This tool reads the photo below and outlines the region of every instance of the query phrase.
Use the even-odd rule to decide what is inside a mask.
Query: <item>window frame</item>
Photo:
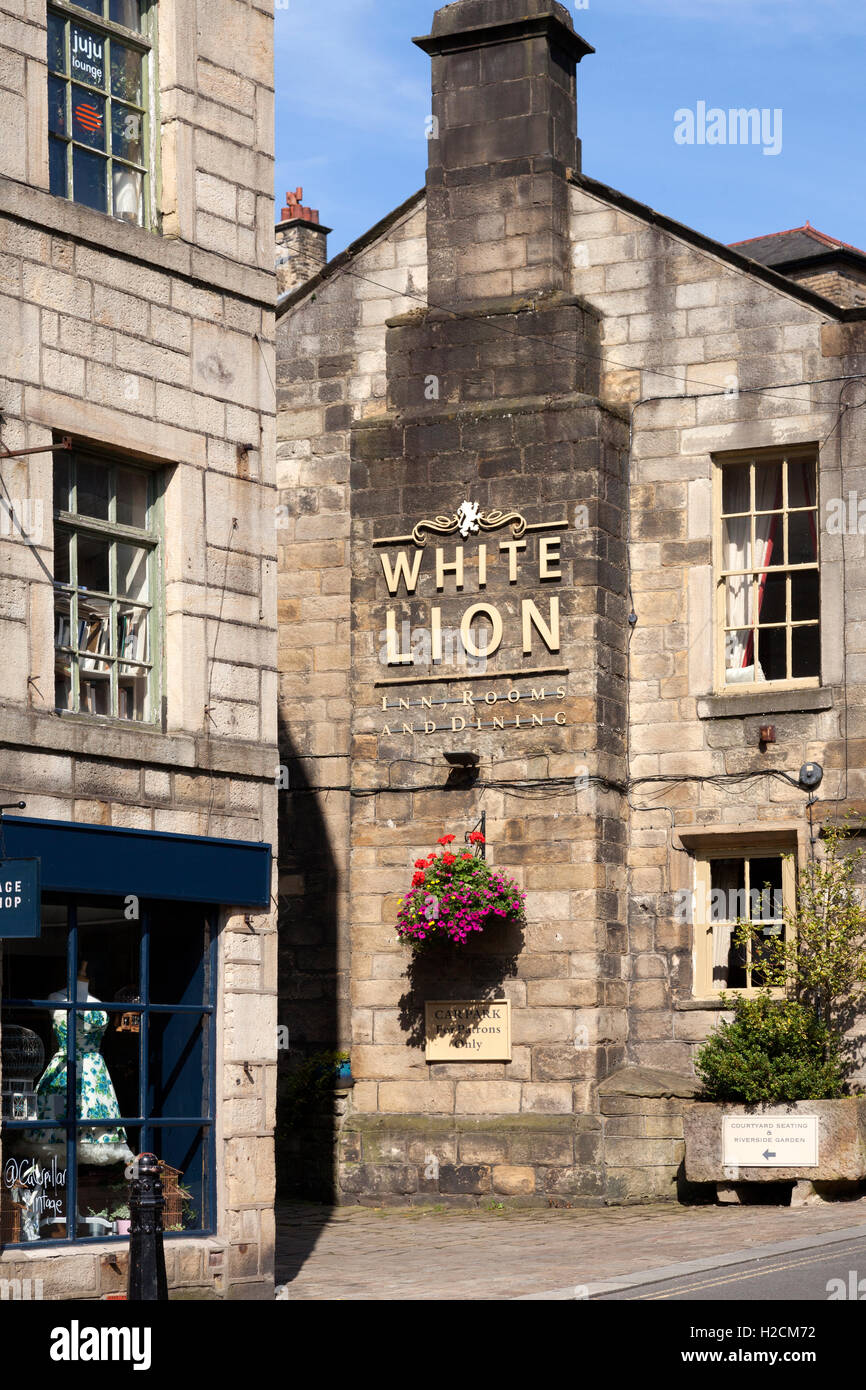
[[[789,447],[761,448],[712,454],[712,469],[714,632],[714,694],[728,696],[747,696],[772,691],[820,689],[823,681],[823,640],[825,621],[821,601],[821,583],[822,567],[820,513],[820,454],[816,444],[798,444]],[[727,628],[726,583],[728,576],[740,573],[762,573],[758,568],[742,571],[725,569],[724,560],[723,477],[724,468],[746,464],[755,465],[796,462],[804,459],[814,462],[816,486],[815,506],[816,560],[805,564],[772,566],[771,572],[786,575],[798,572],[816,572],[818,576],[818,620],[796,622],[789,618],[787,603],[784,627],[788,659],[787,666],[791,669],[791,634],[796,626],[814,626],[817,632],[819,655],[819,675],[747,682],[727,682],[726,643]],[[791,511],[787,496],[783,496],[781,510],[784,526]],[[759,612],[752,626],[753,631],[759,628]],[[752,507],[750,498],[750,518],[758,514]],[[810,509],[797,509],[807,513]]]
[[[737,987],[717,984],[713,979],[713,924],[711,910],[711,862],[715,860],[780,858],[782,865],[782,889],[783,911],[790,911],[795,907],[800,850],[798,839],[792,834],[789,843],[768,843],[757,836],[753,841],[725,843],[722,836],[712,848],[695,852],[693,870],[693,998],[707,1000],[717,999],[723,994],[753,998],[766,991],[760,986]],[[774,989],[769,992],[773,998],[784,998],[784,990]]]
[[[109,520],[90,516],[52,506],[53,542],[56,549],[58,527],[76,535],[84,534],[105,539],[109,544],[109,583],[114,592],[92,591],[95,597],[112,605],[112,613],[119,602],[147,609],[149,659],[129,663],[146,669],[149,718],[136,719],[119,714],[118,671],[122,659],[118,654],[102,654],[109,667],[110,711],[106,714],[80,708],[81,662],[79,649],[72,647],[73,618],[81,591],[77,586],[77,566],[73,563],[71,546],[69,580],[64,584],[54,579],[55,682],[52,709],[62,718],[86,718],[127,728],[157,728],[163,725],[163,691],[164,615],[162,561],[162,491],[158,469],[144,466],[140,461],[78,441],[63,455],[70,467],[70,493],[77,495],[77,460],[81,457],[104,464],[106,468],[134,471],[145,476],[147,488],[147,526],[141,529],[110,519],[112,511],[116,514],[116,486],[109,491]],[[118,595],[116,544],[134,545],[148,549],[148,576],[146,601],[122,600]],[[60,654],[69,658],[72,692],[72,709],[57,705],[56,666]],[[70,599],[70,650],[56,646],[57,598],[68,591]]]
[[[110,1124],[137,1131],[141,1154],[151,1151],[154,1130],[185,1128],[201,1131],[206,1177],[202,1184],[202,1198],[206,1205],[200,1228],[164,1232],[166,1238],[197,1239],[215,1235],[217,1223],[216,1127],[217,1081],[216,1021],[219,960],[219,908],[201,903],[209,933],[204,952],[205,987],[201,1004],[152,1004],[149,999],[150,927],[151,903],[141,899],[139,919],[139,1002],[101,1001],[97,1004],[77,1001],[77,981],[79,954],[77,908],[98,903],[96,895],[50,895],[51,899],[61,897],[67,906],[67,1000],[60,1005],[55,999],[0,999],[0,1016],[8,1010],[67,1012],[67,1096],[77,1096],[76,1022],[78,1015],[98,1009],[109,1014],[137,1013],[140,1017],[139,1052],[139,1116],[120,1115]],[[147,1116],[146,1100],[150,1078],[148,1060],[148,1032],[151,1018],[160,1015],[200,1016],[203,1021],[204,1083],[205,1115],[184,1117]],[[78,1163],[75,1132],[95,1128],[94,1118],[67,1118],[35,1121],[0,1119],[0,1136],[17,1131],[66,1130],[66,1221],[78,1208]],[[108,1242],[128,1242],[128,1235],[78,1236],[0,1245],[2,1251],[65,1249]]]
[[[65,83],[64,116],[69,136],[55,138],[46,126],[46,139],[59,138],[66,149],[66,193],[53,195],[102,215],[149,232],[158,232],[159,185],[160,181],[158,107],[158,0],[141,0],[141,31],[133,30],[76,5],[73,0],[48,0],[46,14],[53,12],[62,19],[88,25],[104,33],[109,42],[114,38],[141,54],[141,104],[123,101],[123,106],[133,106],[142,118],[142,164],[122,159],[111,152],[112,135],[111,104],[116,98],[111,95],[110,58],[106,51],[107,86],[104,92],[82,79],[72,77],[69,55],[68,25],[65,40],[67,74],[58,73],[48,65],[46,73],[46,83],[53,77]],[[104,153],[106,169],[106,210],[94,209],[70,196],[69,190],[74,188],[72,169],[73,147],[78,147],[94,153],[93,147],[75,140],[72,132],[71,111],[71,93],[73,84],[105,100],[106,149]],[[142,220],[140,224],[118,216],[113,211],[112,171],[116,161],[118,166],[142,173]],[[109,0],[103,0],[103,10],[107,9]]]

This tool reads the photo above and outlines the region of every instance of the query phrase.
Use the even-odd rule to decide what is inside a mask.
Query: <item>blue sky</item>
[[[577,31],[598,50],[578,67],[579,124],[584,172],[725,243],[810,223],[822,231],[866,249],[866,87],[863,78],[866,7],[861,0],[590,0],[580,7],[568,0]],[[430,108],[429,58],[411,43],[411,36],[430,32],[434,0],[276,0],[276,170],[277,218],[287,189],[303,185],[304,199],[330,228],[329,255],[335,254],[424,184],[427,153],[425,121]],[[679,145],[674,139],[676,111],[708,107],[782,109],[782,151],[773,157],[754,145]]]

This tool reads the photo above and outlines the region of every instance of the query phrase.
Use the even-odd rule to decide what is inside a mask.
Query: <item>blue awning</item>
[[[237,907],[264,908],[270,904],[271,848],[269,844],[19,817],[10,815],[3,822],[7,858],[40,858],[43,891],[191,901]]]

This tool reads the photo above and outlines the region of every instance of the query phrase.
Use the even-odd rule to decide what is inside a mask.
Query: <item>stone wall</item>
[[[381,413],[385,405],[385,322],[392,315],[412,308],[426,288],[424,212],[415,198],[381,237],[359,250],[350,275],[324,283],[291,314],[282,319],[277,381],[279,396],[277,464],[278,511],[279,709],[281,762],[287,767],[289,787],[280,802],[280,1023],[289,1029],[289,1046],[280,1059],[288,1067],[313,1051],[347,1046],[351,1040],[349,985],[349,840],[351,615],[349,546],[350,426],[354,416]]]
[[[866,485],[859,395],[842,378],[866,371],[864,329],[835,304],[565,167],[560,150],[540,178],[537,149],[505,150],[474,98],[497,85],[518,104],[525,98],[512,34],[479,59],[459,25],[469,15],[504,21],[499,0],[470,0],[444,11],[429,41],[440,131],[431,153],[427,203],[410,213],[417,240],[406,270],[406,208],[325,273],[312,295],[294,294],[279,320],[280,450],[320,491],[296,500],[329,526],[281,553],[281,584],[299,588],[282,617],[281,695],[285,742],[333,759],[341,774],[306,771],[288,812],[305,823],[313,776],[337,789],[319,797],[316,830],[330,837],[321,859],[349,889],[328,948],[341,982],[348,972],[354,1092],[342,1135],[339,1200],[487,1199],[515,1183],[522,1199],[637,1200],[680,1193],[681,1101],[694,1081],[693,1052],[719,1017],[720,1001],[696,998],[693,928],[676,914],[674,894],[694,888],[695,853],[764,834],[806,852],[805,792],[779,777],[814,759],[827,769],[816,818],[864,808],[864,616],[858,579],[863,537],[827,528],[828,503]],[[721,693],[714,668],[713,456],[783,445],[820,445],[822,676],[820,689]],[[464,543],[464,585],[435,574],[436,549],[453,565],[459,537],[427,536],[416,586],[387,585],[381,554],[415,556],[408,534],[422,518],[450,517],[463,499],[543,524],[563,515],[562,647],[548,663],[562,667],[564,726],[454,725],[432,702],[480,688],[506,701],[524,655],[513,633],[522,598],[538,598],[526,574],[516,591],[501,569],[480,584],[478,536]],[[486,811],[490,856],[527,889],[527,932],[449,961],[414,962],[393,927],[413,863],[446,830],[461,836]],[[515,1041],[511,1063],[426,1063],[422,1044],[424,999],[508,998]],[[447,663],[411,671],[388,652],[385,613],[394,610],[394,640],[431,624],[434,602],[452,633],[469,605],[483,599],[504,614],[504,643],[471,686]],[[319,646],[327,642],[350,672],[333,715],[317,697]],[[660,1092],[605,1090],[607,1078],[625,1067],[679,1077]],[[310,583],[342,591],[339,627],[311,625]],[[442,754],[457,747],[481,756],[477,787],[449,784]],[[566,86],[546,83],[537,25],[525,54],[537,97],[555,105]],[[321,996],[321,972],[292,947],[293,990]],[[560,9],[538,1],[519,23],[560,23]],[[291,573],[299,545],[310,546],[313,580]],[[427,248],[437,293],[420,303]],[[285,861],[292,893],[305,890],[297,863]],[[777,743],[759,747],[759,727],[775,722]],[[569,243],[561,256],[560,192]],[[369,280],[395,286],[392,304]]]
[[[29,539],[7,525],[0,541],[0,639],[6,658],[0,672],[0,789],[5,800],[26,799],[28,816],[276,843],[277,700],[273,348],[274,344],[272,0],[161,0],[159,7],[160,231],[151,233],[48,194],[45,6],[10,0],[0,18],[0,306],[5,331],[0,404],[4,450],[43,449],[65,435],[153,466],[163,483],[164,703],[156,725],[100,724],[54,715],[52,452],[3,461],[7,498],[25,502],[38,523]],[[219,1296],[257,1297],[273,1287],[273,1137],[276,1060],[276,924],[268,911],[248,923],[229,906],[222,918],[217,1144],[219,1231],[215,1242],[170,1244],[171,1280],[179,1287],[206,1287]],[[118,1282],[108,1254],[59,1252],[44,1261],[45,1296],[101,1296]],[[4,1278],[27,1277],[33,1257],[6,1254],[0,1263]]]

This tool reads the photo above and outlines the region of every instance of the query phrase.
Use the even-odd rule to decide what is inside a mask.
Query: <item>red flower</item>
[[[474,857],[471,853],[465,852],[460,856],[464,859],[472,860]]]
[[[424,883],[425,879],[425,876],[423,872],[416,872],[412,880],[412,887],[414,888]]]
[[[456,855],[445,851],[442,856],[442,861],[445,865],[449,866],[456,862]]]
[[[473,831],[468,835],[469,842],[475,844],[485,844],[485,837],[480,831]]]
[[[431,853],[424,862],[424,866],[427,867],[431,866],[436,860],[437,857],[435,853]]]
[[[444,846],[449,844],[453,842],[456,836],[453,835],[446,835],[439,838],[437,843]]]

